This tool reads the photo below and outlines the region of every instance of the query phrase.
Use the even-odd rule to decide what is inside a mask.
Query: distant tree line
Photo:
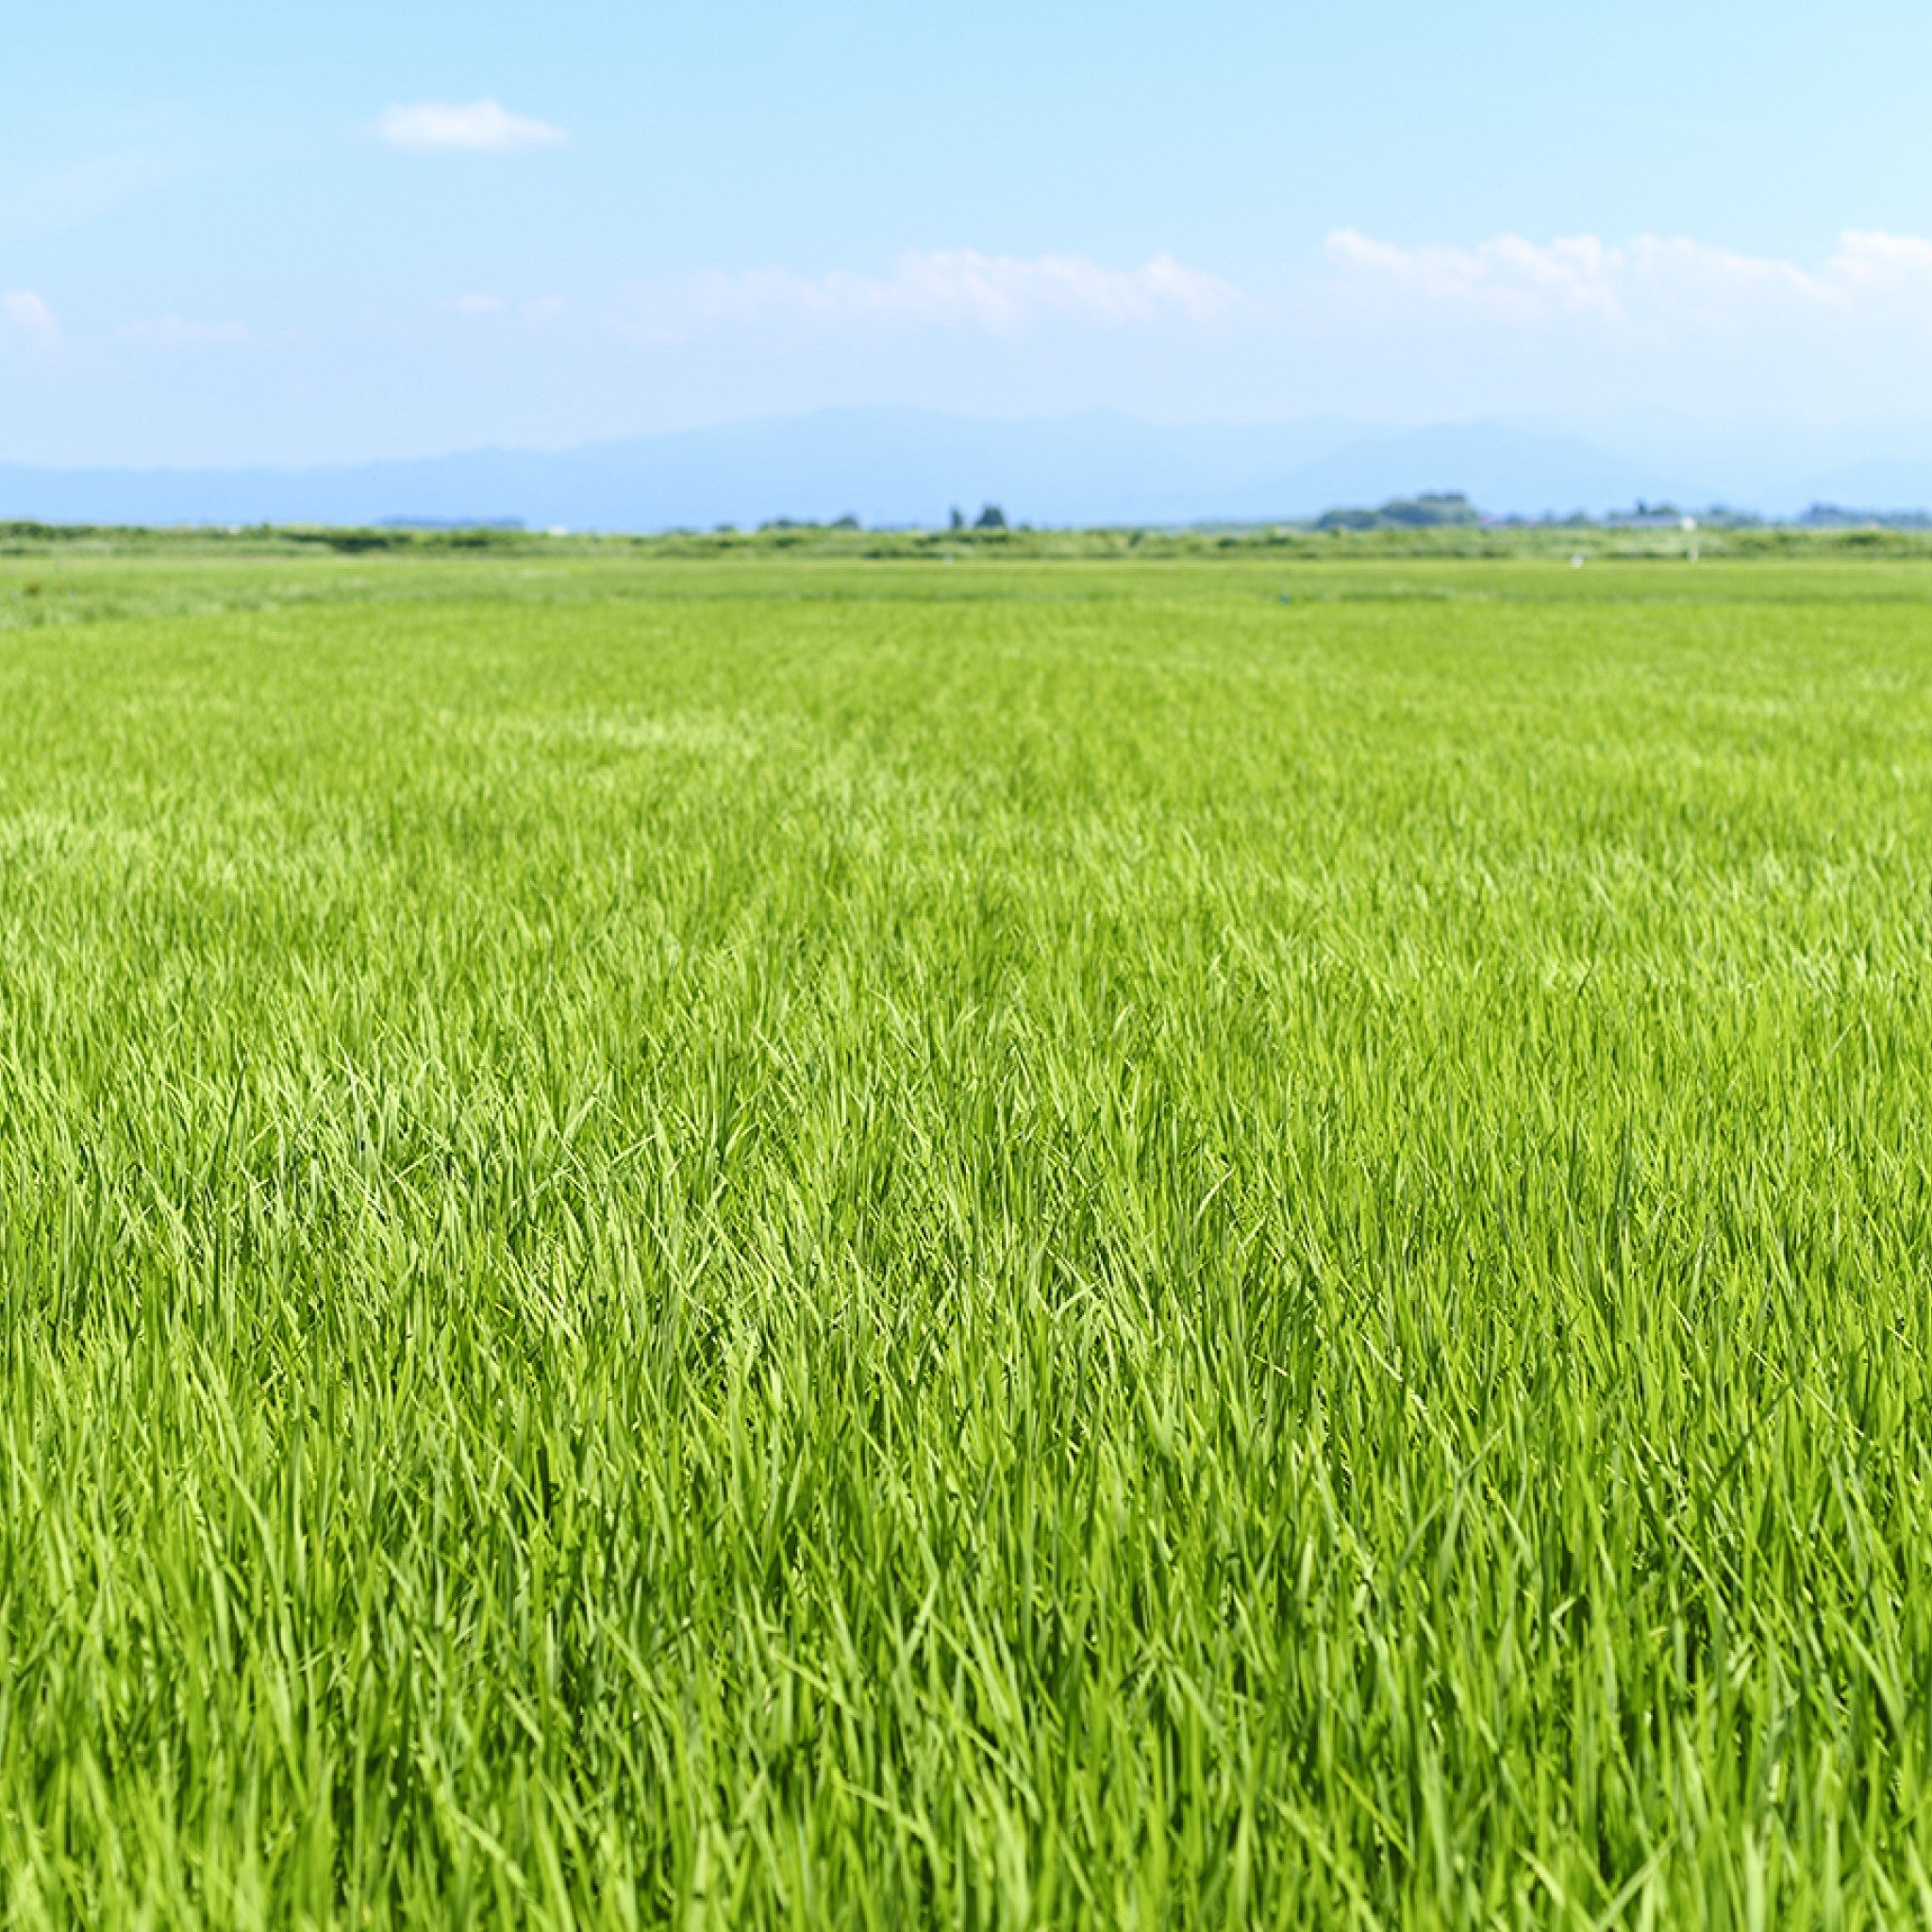
[[[1480,513],[1462,491],[1424,492],[1414,497],[1391,499],[1376,508],[1341,508],[1328,510],[1314,521],[1312,527],[1324,531],[1349,530],[1416,529],[1478,525],[1481,521]]]

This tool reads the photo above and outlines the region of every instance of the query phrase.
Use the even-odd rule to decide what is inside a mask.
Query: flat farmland
[[[1932,565],[1908,561],[1167,560],[684,560],[589,543],[503,555],[0,557],[0,1914],[8,1925],[1843,1926],[1920,1923],[1932,1908]]]

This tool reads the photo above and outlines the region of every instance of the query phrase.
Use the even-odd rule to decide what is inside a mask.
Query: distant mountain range
[[[1818,500],[1898,508],[1932,503],[1932,434],[1915,433],[1890,452],[1825,433],[1726,437],[1721,430],[1653,438],[1630,431],[1612,439],[1491,422],[1393,431],[1334,419],[1253,426],[1158,425],[1103,412],[1033,421],[970,419],[902,408],[843,409],[608,441],[558,451],[483,449],[426,458],[284,469],[66,469],[0,464],[0,518],[110,523],[367,523],[519,519],[529,525],[636,531],[855,515],[869,525],[941,524],[956,505],[969,516],[993,501],[1013,520],[1050,525],[1287,519],[1430,491],[1460,491],[1495,514],[1600,513],[1646,498],[1703,508],[1716,502],[1787,516]]]

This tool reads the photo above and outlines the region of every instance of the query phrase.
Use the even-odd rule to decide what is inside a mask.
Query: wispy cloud
[[[44,348],[58,346],[63,334],[56,316],[42,296],[30,290],[0,293],[0,345],[14,344]]]
[[[568,312],[569,305],[561,295],[548,294],[514,302],[496,294],[472,291],[444,302],[441,306],[445,312],[468,319],[507,318],[528,323],[552,323]]]
[[[568,141],[567,132],[555,125],[512,112],[491,97],[467,104],[434,102],[389,105],[374,127],[377,138],[391,147],[415,152],[509,153],[560,145]]]
[[[180,178],[186,171],[179,159],[153,154],[126,153],[107,155],[46,172],[30,173],[0,167],[0,242],[26,240],[65,231],[91,222]]]
[[[244,325],[232,321],[206,323],[173,315],[127,323],[115,331],[117,339],[142,346],[175,350],[235,344],[250,340],[250,332]]]
[[[1222,316],[1241,299],[1233,285],[1161,254],[1135,269],[1114,270],[1074,254],[1024,258],[954,250],[907,254],[890,275],[874,276],[841,270],[812,276],[781,270],[704,274],[641,298],[632,318],[642,333],[669,340],[722,326],[805,321],[826,325],[878,324],[968,328],[1003,335],[1055,320],[1119,326],[1179,320],[1201,325]]]
[[[1724,333],[1752,329],[1782,315],[1877,316],[1900,302],[1932,298],[1932,241],[1869,231],[1845,231],[1833,254],[1817,265],[1728,250],[1686,239],[1644,236],[1618,244],[1587,234],[1541,243],[1507,234],[1466,248],[1437,244],[1399,245],[1343,229],[1325,241],[1330,297],[1348,312],[1374,310],[1535,329],[1582,319],[1645,335],[1690,328]]]
[[[137,319],[96,330],[72,331],[65,328],[47,302],[37,291],[26,290],[0,293],[0,351],[59,351],[63,357],[88,364],[98,351],[122,348],[170,353],[227,347],[257,340],[247,325],[236,321],[202,322],[175,314]]]

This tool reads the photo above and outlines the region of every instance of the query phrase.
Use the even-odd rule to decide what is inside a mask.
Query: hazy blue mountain
[[[1712,420],[1674,417],[1663,412],[1625,412],[1565,425],[1597,447],[1646,469],[1703,481],[1700,490],[1683,494],[1725,500],[1773,515],[1792,515],[1822,496],[1842,498],[1846,492],[1896,506],[1914,507],[1932,502],[1932,422],[1902,415],[1875,421],[1820,424],[1759,416]]]
[[[1328,422],[1266,427],[1166,426],[1102,413],[1037,422],[963,419],[932,412],[883,408],[831,411],[601,443],[556,452],[480,450],[432,458],[298,470],[62,471],[0,466],[0,515],[119,522],[371,522],[392,517],[520,517],[530,524],[589,528],[644,529],[857,515],[868,523],[942,523],[955,504],[972,515],[986,501],[1001,502],[1014,517],[1046,523],[1174,520],[1220,512],[1248,485],[1286,467],[1326,456],[1362,434],[1358,426]]]
[[[1577,436],[1490,425],[1445,425],[1356,442],[1245,493],[1246,513],[1304,516],[1339,504],[1371,504],[1428,490],[1460,491],[1489,513],[1564,516],[1575,511],[1600,512],[1641,498],[1706,502],[1713,494],[1694,475],[1607,452]]]
[[[969,419],[913,409],[864,408],[756,421],[549,451],[484,449],[423,459],[283,470],[58,470],[0,465],[0,517],[131,523],[375,522],[389,519],[520,519],[532,525],[641,530],[858,515],[868,524],[941,524],[953,505],[973,516],[983,502],[999,502],[1012,520],[1041,524],[1154,523],[1298,517],[1427,491],[1461,491],[1492,514],[1601,512],[1644,498],[1698,507],[1716,501],[1787,514],[1818,498],[1894,508],[1932,502],[1932,432],[1904,428],[1889,448],[1872,432],[1804,431],[1781,441],[1764,425],[1615,426],[1606,434],[1499,423],[1443,425],[1400,431],[1330,419],[1250,426],[1158,425],[1101,412],[1032,422]]]
[[[1807,492],[1807,501],[1873,509],[1907,509],[1932,507],[1932,458],[1880,458],[1853,463],[1818,475]]]

